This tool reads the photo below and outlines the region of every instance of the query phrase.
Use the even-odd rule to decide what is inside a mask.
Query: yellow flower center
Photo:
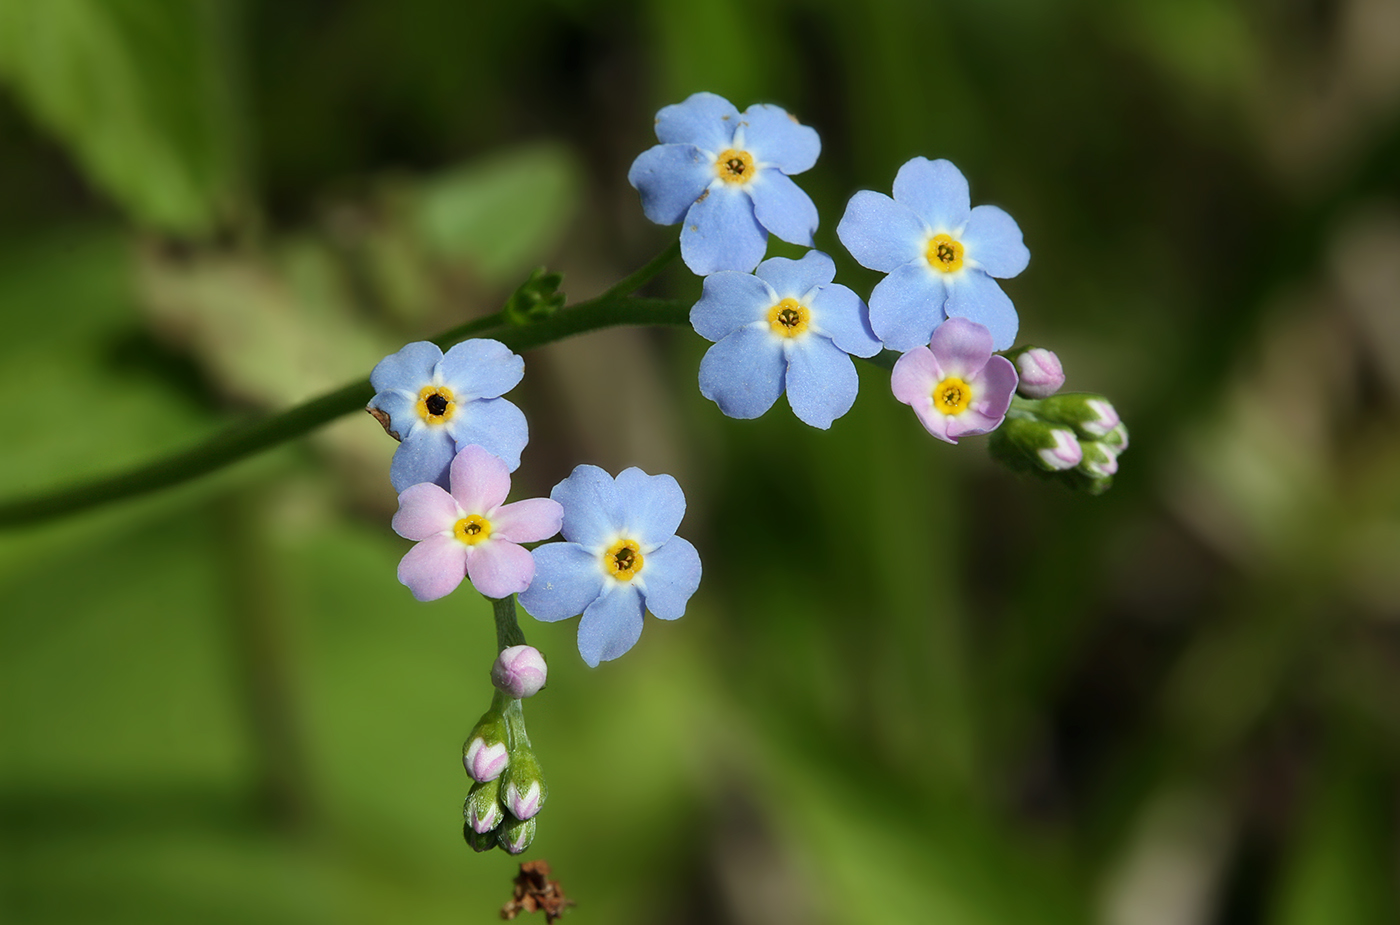
[[[927,247],[926,258],[931,266],[945,273],[953,273],[962,267],[964,256],[964,249],[963,245],[946,234],[938,234],[931,238]]]
[[[489,538],[492,532],[491,522],[478,514],[471,514],[461,519],[454,525],[453,532],[456,539],[465,544],[471,546],[478,544]]]
[[[790,298],[785,298],[770,308],[767,319],[773,332],[791,339],[806,331],[811,316],[807,307]]]
[[[456,407],[452,391],[444,386],[425,386],[420,392],[419,399],[416,409],[422,419],[429,424],[440,424],[450,420],[455,412]]]
[[[755,174],[755,168],[752,157],[748,152],[734,149],[727,149],[718,156],[714,165],[717,175],[727,183],[736,184],[741,184],[749,182]]]
[[[934,410],[945,415],[957,415],[965,411],[972,399],[972,391],[969,385],[962,379],[955,377],[948,377],[939,382],[933,389],[932,396]]]
[[[611,576],[620,581],[629,581],[643,568],[644,558],[636,541],[628,539],[620,539],[607,549],[603,558],[605,567]]]

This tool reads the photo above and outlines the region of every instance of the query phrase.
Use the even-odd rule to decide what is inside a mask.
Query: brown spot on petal
[[[391,429],[391,419],[390,415],[381,410],[371,406],[367,406],[365,410],[380,423],[386,433],[397,441],[401,441],[401,437],[398,433]]]
[[[697,198],[696,203],[700,202],[706,199],[710,195],[710,191],[707,187],[707,189],[703,191],[701,195]]]
[[[514,881],[513,898],[502,907],[501,919],[512,920],[521,912],[545,911],[547,925],[559,919],[567,907],[576,904],[566,897],[557,881],[549,880],[550,869],[547,861],[540,860],[521,863],[519,873]]]

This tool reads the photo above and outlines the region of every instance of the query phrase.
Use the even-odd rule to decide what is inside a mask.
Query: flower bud
[[[1074,427],[1080,436],[1095,439],[1103,438],[1121,424],[1121,420],[1113,406],[1104,397],[1088,393],[1061,393],[1041,401],[1036,409],[1037,413],[1046,419]]]
[[[487,782],[473,785],[464,804],[464,816],[469,827],[479,834],[488,833],[503,821],[504,815],[500,801],[500,778]]]
[[[1055,353],[1045,348],[1029,347],[1014,355],[1013,359],[1019,376],[1017,392],[1027,398],[1038,399],[1046,398],[1058,391],[1064,384],[1065,378],[1060,360]]]
[[[498,845],[500,828],[483,833],[479,833],[472,828],[469,821],[464,826],[463,834],[466,842],[476,852],[488,851]]]
[[[1095,479],[1104,479],[1112,477],[1118,469],[1117,452],[1103,443],[1096,441],[1086,441],[1083,445],[1083,458],[1078,467],[1080,471]]]
[[[513,855],[521,854],[531,845],[536,832],[536,820],[532,818],[527,820],[509,820],[497,830],[498,843],[502,849]]]
[[[480,720],[463,748],[463,763],[468,774],[476,781],[483,782],[494,780],[504,771],[509,761],[506,726],[503,717],[497,712],[489,711]]]
[[[502,779],[501,799],[510,814],[520,821],[530,819],[538,813],[547,795],[547,789],[536,757],[529,748],[520,748],[512,755],[509,767]]]
[[[520,645],[506,648],[498,656],[491,670],[492,681],[495,687],[510,697],[517,700],[531,697],[545,686],[547,674],[547,666],[541,653],[531,646]]]
[[[1120,454],[1128,448],[1129,444],[1128,432],[1126,426],[1121,423],[1101,438],[1100,442],[1114,450],[1115,452]]]
[[[1008,444],[1022,466],[1028,464],[1033,468],[1051,472],[1072,469],[1081,462],[1082,454],[1078,440],[1069,428],[1028,416],[1017,416],[1006,420],[996,434],[994,446],[1004,453],[1003,447]]]

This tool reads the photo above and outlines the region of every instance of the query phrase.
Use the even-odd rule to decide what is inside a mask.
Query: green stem
[[[237,425],[193,448],[122,473],[21,498],[0,502],[0,528],[24,525],[70,514],[115,501],[138,496],[187,482],[269,448],[301,436],[341,416],[364,407],[374,393],[366,378],[275,415]],[[578,334],[617,325],[656,325],[689,326],[689,304],[678,301],[629,297],[631,293],[653,277],[680,252],[677,244],[600,296],[571,306],[536,322],[523,325],[509,323],[503,311],[468,322],[431,339],[441,347],[485,331],[515,351],[522,352]]]
[[[518,622],[515,595],[510,595],[500,599],[491,599],[495,619],[498,651],[514,646],[527,644]]]

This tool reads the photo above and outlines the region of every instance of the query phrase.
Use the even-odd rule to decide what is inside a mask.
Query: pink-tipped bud
[[[1049,432],[1053,440],[1053,445],[1038,450],[1038,455],[1045,467],[1053,471],[1067,470],[1079,465],[1083,457],[1083,451],[1079,442],[1070,430],[1062,428],[1055,428]]]
[[[1079,466],[1080,470],[1097,479],[1109,478],[1117,472],[1118,466],[1118,455],[1113,449],[1097,441],[1092,441],[1085,444],[1083,448],[1084,456]]]
[[[503,825],[498,832],[498,842],[501,848],[512,855],[517,855],[525,851],[531,844],[535,835],[537,822],[533,819],[510,821]]]
[[[467,773],[478,782],[489,782],[499,777],[508,766],[509,756],[504,742],[487,743],[483,738],[478,737],[471,740],[464,751],[463,762]]]
[[[1081,422],[1081,427],[1090,434],[1096,437],[1104,437],[1120,425],[1121,421],[1118,414],[1113,406],[1105,400],[1097,399],[1091,399],[1085,403],[1092,415]]]
[[[1019,378],[1017,392],[1026,398],[1043,399],[1057,392],[1064,384],[1065,378],[1060,360],[1055,353],[1045,348],[1033,347],[1016,356],[1015,363]]]
[[[506,806],[511,815],[518,819],[523,820],[533,818],[539,811],[543,801],[543,789],[538,781],[532,782],[522,791],[513,780],[506,786],[504,795]]]
[[[507,647],[499,655],[493,665],[491,673],[493,683],[497,689],[517,700],[531,697],[544,687],[547,679],[547,666],[543,656],[537,649],[527,645]]]
[[[484,783],[478,783],[473,786],[464,805],[464,816],[468,825],[474,831],[479,834],[485,834],[498,826],[504,820],[504,813],[499,801],[499,779]]]

